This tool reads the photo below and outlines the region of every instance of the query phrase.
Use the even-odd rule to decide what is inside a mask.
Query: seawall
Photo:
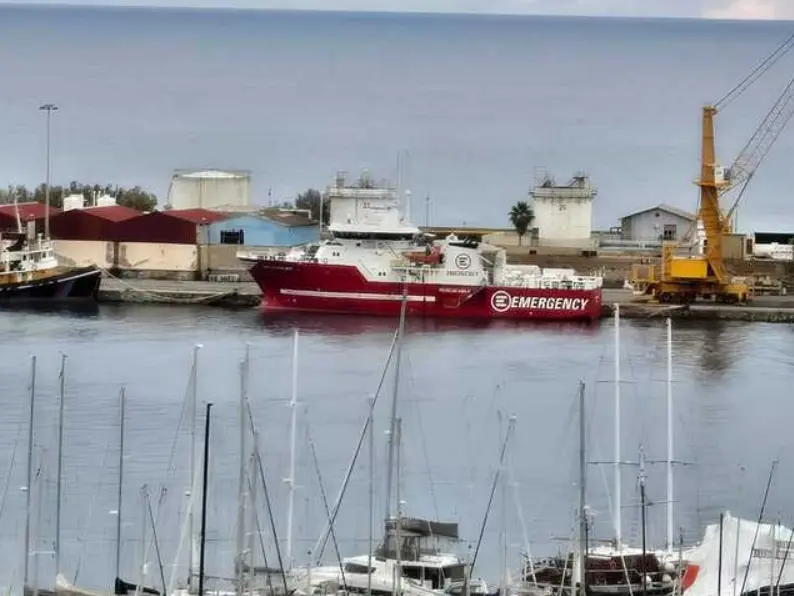
[[[103,278],[98,297],[99,302],[114,303],[137,303],[183,305],[202,305],[229,308],[254,308],[260,303],[260,290],[254,282],[209,282],[138,279],[133,280],[110,278]],[[673,305],[658,305],[637,301],[630,291],[619,289],[605,289],[603,293],[603,317],[611,317],[616,303],[620,304],[622,318],[646,319],[670,317],[678,319],[705,320],[723,320],[778,323],[794,323],[794,296],[769,296],[756,298],[749,305],[732,305],[702,304],[689,306]]]

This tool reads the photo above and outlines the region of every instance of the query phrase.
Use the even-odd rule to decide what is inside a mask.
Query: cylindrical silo
[[[202,208],[214,210],[222,210],[229,207],[234,208],[242,208],[250,206],[250,196],[251,176],[249,172],[240,171],[202,170],[176,171],[172,177],[168,195],[167,204],[173,209],[187,209]]]

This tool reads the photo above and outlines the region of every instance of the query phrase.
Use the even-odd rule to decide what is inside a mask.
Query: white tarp
[[[769,586],[783,585],[794,583],[794,543],[792,539],[792,530],[777,524],[759,524],[755,521],[734,517],[726,512],[723,521],[721,590],[718,595],[718,584],[720,549],[720,523],[708,525],[702,543],[686,555],[688,562],[699,567],[695,580],[685,592],[685,596],[735,596]]]

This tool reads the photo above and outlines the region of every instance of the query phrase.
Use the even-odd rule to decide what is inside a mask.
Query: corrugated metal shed
[[[142,216],[139,211],[128,207],[115,205],[113,206],[103,206],[69,210],[52,217],[50,224],[51,236],[56,239],[69,240],[112,241],[116,240],[116,230],[118,223]]]
[[[174,244],[197,244],[199,236],[199,227],[226,218],[226,214],[216,212],[203,209],[190,209],[188,210],[179,210],[157,211],[124,221],[117,224],[116,229],[117,240],[123,242],[140,242]]]
[[[211,244],[241,244],[252,246],[272,247],[277,246],[292,246],[319,241],[319,225],[315,222],[311,222],[303,216],[289,213],[284,213],[282,218],[273,217],[254,214],[236,214],[222,220],[211,223],[206,228],[207,235],[202,237],[202,241]]]
[[[46,211],[45,205],[37,202],[17,203],[21,222],[24,227],[28,221],[32,220],[37,221],[37,231],[43,233],[43,222]],[[17,230],[16,207],[12,204],[7,204],[5,205],[0,205],[0,230]],[[50,206],[50,216],[51,220],[56,214],[61,213],[59,209]]]

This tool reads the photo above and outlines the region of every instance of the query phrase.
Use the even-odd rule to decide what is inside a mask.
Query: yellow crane
[[[720,167],[716,159],[714,118],[717,113],[740,95],[794,46],[793,34],[722,99],[714,105],[705,106],[702,111],[701,150],[701,174],[696,184],[700,187],[698,219],[702,224],[705,237],[702,253],[685,256],[677,254],[679,247],[676,242],[662,242],[661,263],[654,265],[633,265],[630,282],[660,302],[671,303],[692,303],[699,299],[728,303],[745,302],[749,296],[749,288],[743,279],[736,278],[727,270],[723,252],[723,236],[732,232],[731,221],[739,202],[755,172],[794,113],[794,78],[790,82],[729,169]],[[720,199],[733,189],[740,189],[728,213],[721,210]]]

